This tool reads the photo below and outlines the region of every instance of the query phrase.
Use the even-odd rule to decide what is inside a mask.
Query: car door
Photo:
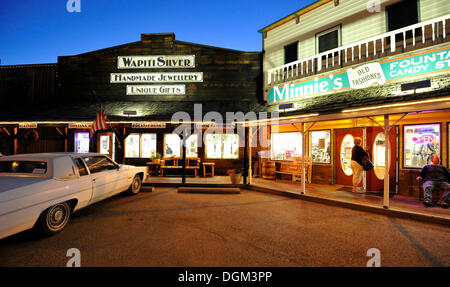
[[[114,162],[105,156],[98,155],[82,157],[87,166],[91,175],[93,184],[93,195],[91,201],[91,203],[97,202],[113,195],[124,190],[124,173],[120,171],[119,165]]]
[[[78,191],[79,196],[78,199],[79,201],[76,207],[76,209],[82,208],[89,204],[92,199],[93,190],[93,183],[91,175],[90,175],[86,166],[81,158],[72,158],[73,161],[78,172],[79,177],[74,184],[76,184]]]

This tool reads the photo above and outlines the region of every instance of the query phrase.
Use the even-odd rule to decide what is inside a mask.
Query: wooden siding
[[[293,42],[299,41],[299,59],[313,56],[317,51],[315,35],[321,32],[337,25],[341,25],[341,46],[346,45],[387,32],[386,21],[385,6],[398,2],[398,0],[389,0],[381,1],[381,12],[377,13],[369,13],[367,10],[367,0],[354,0],[352,1],[342,1],[336,8],[333,2],[325,4],[301,16],[299,24],[292,20],[269,31],[263,45],[264,52],[263,67],[264,71],[280,66],[284,65],[284,46]],[[450,13],[450,2],[446,0],[420,0],[420,21],[424,21],[445,15]]]
[[[56,64],[44,64],[42,65],[31,65],[9,66],[0,66],[0,100],[3,104],[8,103],[19,103],[22,105],[30,105],[38,103],[46,103],[54,101],[56,98],[56,88],[57,66]]]
[[[141,41],[79,55],[58,58],[60,94],[63,99],[69,101],[77,100],[94,101],[96,95],[100,101],[177,101],[188,102],[227,101],[234,100],[239,101],[256,102],[260,100],[259,92],[262,86],[261,77],[261,53],[237,51],[177,41],[174,34],[143,34]],[[203,72],[203,83],[186,83],[186,94],[178,96],[136,96],[126,95],[126,84],[110,83],[110,73],[129,73],[131,72]],[[195,68],[155,69],[117,69],[117,57],[128,55],[195,55]]]

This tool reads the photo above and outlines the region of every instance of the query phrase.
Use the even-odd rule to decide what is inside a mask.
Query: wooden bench
[[[301,181],[302,179],[302,158],[294,158],[296,159],[292,162],[280,162],[280,166],[279,168],[275,173],[275,181],[278,177],[282,178],[282,176],[286,175],[291,177],[292,181]],[[311,179],[312,161],[310,157],[306,157],[308,158],[305,158],[305,171],[306,181],[307,183],[311,183]]]
[[[164,176],[165,171],[170,169],[173,170],[182,170],[182,158],[180,157],[167,157],[169,158],[164,158],[160,161],[162,162],[160,169],[161,169],[161,176]],[[198,175],[198,170],[200,167],[200,158],[189,157],[187,158],[186,159],[186,170],[194,170],[194,174],[196,178]]]

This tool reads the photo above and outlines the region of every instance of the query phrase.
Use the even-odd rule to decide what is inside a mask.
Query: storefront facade
[[[60,151],[99,152],[110,155],[116,162],[139,165],[144,165],[154,157],[183,157],[182,138],[173,133],[183,121],[189,123],[190,127],[205,131],[210,125],[204,123],[208,112],[215,112],[218,117],[226,118],[226,113],[232,111],[246,112],[262,106],[261,52],[245,52],[178,41],[173,33],[160,34],[142,34],[140,41],[73,56],[59,56],[57,64],[12,66],[0,66],[0,98],[3,102],[0,123],[0,152],[4,155],[20,153]],[[192,134],[187,140],[186,157],[215,163],[215,174],[225,174],[229,168],[240,166],[244,159],[244,149],[239,146],[240,138],[235,134],[225,134],[225,125],[216,125],[224,131],[224,135],[206,135],[204,140]],[[89,135],[89,131],[100,105],[105,109],[110,129],[97,132],[92,139]],[[217,121],[213,118],[205,122]]]
[[[378,193],[397,193],[405,195],[418,196],[417,174],[424,165],[430,163],[431,154],[439,154],[443,165],[448,166],[449,161],[450,79],[450,53],[449,36],[450,8],[445,1],[414,0],[410,1],[380,1],[380,6],[368,7],[366,1],[318,1],[262,29],[264,55],[263,59],[264,93],[267,110],[280,111],[280,124],[271,126],[272,143],[270,160],[278,162],[295,162],[295,157],[310,159],[312,163],[311,183],[352,186],[351,153],[354,137],[363,138],[363,146],[368,150],[375,169],[365,173],[363,185],[366,191]],[[298,138],[294,143],[277,143],[277,138]]]

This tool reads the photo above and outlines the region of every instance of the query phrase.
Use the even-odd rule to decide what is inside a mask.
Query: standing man
[[[439,164],[440,163],[440,159],[438,155],[432,155],[431,160],[432,164],[427,165],[423,167],[416,180],[424,180],[423,188],[424,192],[424,206],[428,207],[432,206],[432,193],[435,188],[439,187],[444,190],[444,194],[438,202],[439,205],[446,208],[449,206],[450,188],[450,174],[447,168]]]

